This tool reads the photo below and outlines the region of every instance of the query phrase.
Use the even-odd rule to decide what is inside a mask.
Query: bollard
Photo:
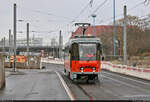
[[[4,87],[5,85],[5,74],[4,63],[4,59],[3,54],[0,54],[0,89]]]

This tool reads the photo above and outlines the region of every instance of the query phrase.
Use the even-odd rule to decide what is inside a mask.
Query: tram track
[[[85,95],[88,96],[89,100],[93,100],[93,97],[86,91],[85,90],[81,85],[77,84],[76,84],[78,88],[82,90]]]
[[[113,93],[113,92],[107,89],[102,88],[104,87],[104,84],[99,82],[101,81],[99,80],[95,82],[93,83],[94,82],[90,83],[87,83],[89,84],[82,82],[84,83],[77,83],[76,85],[84,92],[85,92],[86,95],[88,95],[90,100],[102,100],[115,99],[115,100],[120,98],[118,98],[118,95],[114,94]]]
[[[107,78],[104,73],[101,76],[100,80],[97,81],[93,83],[94,82],[90,83],[87,84],[86,81],[78,82],[74,82],[68,78],[62,73],[64,79],[68,85],[70,89],[76,98],[76,100],[108,100],[128,100],[133,99],[133,100],[141,98],[144,99],[148,99],[149,94],[148,89],[146,92],[145,88],[137,89],[137,85],[134,87],[130,87],[126,81],[121,79],[119,82],[115,77],[111,76],[107,76]],[[131,83],[129,84],[133,84],[135,83]],[[124,81],[126,82],[123,82]],[[85,97],[82,97],[83,96]]]
[[[112,92],[107,89],[103,89],[103,84],[99,82],[101,81],[99,80],[95,82],[91,82],[87,83],[86,81],[81,81],[75,82],[71,80],[61,72],[58,73],[62,73],[61,74],[64,80],[72,92],[74,97],[75,97],[75,100],[101,100],[106,99],[104,100],[109,99],[119,99],[115,97],[119,97],[116,95],[112,93],[114,92]],[[105,94],[102,93],[105,92]],[[101,86],[102,84],[102,88]]]
[[[62,73],[61,74],[64,80],[72,92],[74,97],[75,97],[76,100],[97,100],[106,99],[108,98],[104,96],[107,94],[102,95],[101,88],[102,90],[101,84],[103,84],[99,82],[101,81],[99,80],[95,82],[91,82],[91,80],[88,84],[86,81],[80,81],[82,80],[75,82],[73,81],[66,76],[61,72],[58,73]],[[117,99],[112,97],[118,97],[114,95],[111,95],[113,96],[109,98],[112,99]],[[112,93],[108,91],[107,93],[112,94]],[[101,91],[98,91],[99,90]]]
[[[79,84],[75,82],[74,82],[71,80],[61,72],[58,73],[62,73],[61,74],[64,80],[65,81],[72,92],[76,100],[93,100],[93,97],[82,87],[83,86]]]
[[[145,99],[149,99],[150,92],[149,88],[150,82],[145,80],[135,78],[128,76],[123,75],[103,70],[102,71],[99,76],[99,80],[93,83],[86,83],[86,81],[81,81],[75,82],[70,79],[66,76],[64,75],[63,70],[63,66],[60,66],[57,71],[58,71],[67,85],[73,95],[74,95],[76,101],[77,100],[132,100]]]

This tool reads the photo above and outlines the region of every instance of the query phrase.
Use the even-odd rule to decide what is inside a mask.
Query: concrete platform
[[[7,81],[6,87],[2,90],[0,90],[0,100],[70,100],[69,97],[66,92],[59,79],[59,78],[54,71],[50,70],[43,70],[31,69],[25,70],[21,69],[20,68],[18,72],[12,72],[12,71],[7,69],[6,72],[6,83]]]

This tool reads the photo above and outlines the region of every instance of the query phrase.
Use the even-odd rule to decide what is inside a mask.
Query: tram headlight
[[[93,66],[93,72],[97,71],[96,70],[95,66],[94,68]]]
[[[93,70],[96,70],[95,66],[94,68],[93,66]]]
[[[82,68],[81,66],[80,70],[84,70],[83,66]]]

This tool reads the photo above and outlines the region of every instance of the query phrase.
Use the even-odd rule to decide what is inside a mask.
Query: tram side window
[[[78,45],[79,44],[75,43],[72,45],[72,60],[79,60],[79,54]]]
[[[66,48],[65,46],[65,53],[64,54],[65,60],[70,60],[69,47],[68,45]]]

